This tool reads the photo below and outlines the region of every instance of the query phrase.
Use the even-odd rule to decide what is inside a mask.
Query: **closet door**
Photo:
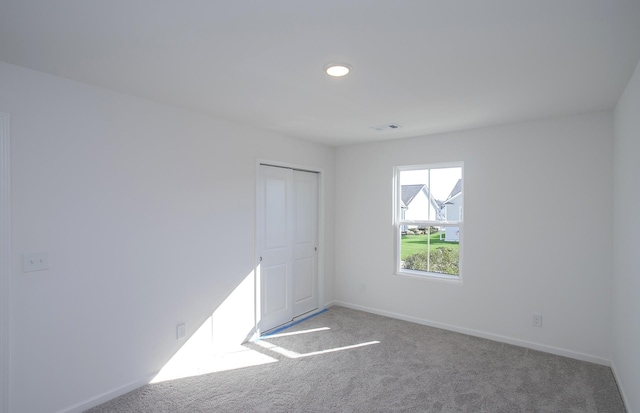
[[[291,320],[293,316],[292,275],[292,227],[293,222],[290,217],[293,201],[291,194],[292,190],[292,170],[261,165],[258,192],[258,234],[260,301],[260,330],[264,331],[285,323]]]
[[[293,214],[293,313],[294,318],[301,315],[314,310],[318,307],[317,280],[317,253],[318,209],[318,174],[304,171],[293,171],[293,189],[294,193]]]
[[[317,308],[317,276],[318,174],[277,167],[261,165],[259,174],[257,207],[258,213],[257,227],[259,264],[258,268],[259,298],[259,330],[264,332],[286,323],[298,316]]]

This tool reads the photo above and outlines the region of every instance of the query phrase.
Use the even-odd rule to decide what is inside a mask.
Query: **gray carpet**
[[[325,330],[265,339],[260,344],[250,343],[245,346],[279,360],[273,363],[148,385],[92,409],[90,413],[109,412],[509,412],[625,412],[624,407],[611,371],[606,367],[496,342],[340,307],[333,307],[328,311],[289,328],[284,333],[329,327]]]

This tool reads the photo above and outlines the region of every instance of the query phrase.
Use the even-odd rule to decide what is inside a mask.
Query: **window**
[[[395,167],[394,214],[394,224],[397,249],[396,258],[396,273],[455,279],[460,279],[460,271],[463,224],[463,164],[459,162],[446,164]]]

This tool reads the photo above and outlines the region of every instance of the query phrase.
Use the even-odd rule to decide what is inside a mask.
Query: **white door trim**
[[[324,282],[325,242],[325,183],[324,185],[325,174],[324,169],[317,167],[301,164],[258,158],[255,164],[255,176],[254,207],[255,211],[254,236],[254,289],[255,337],[259,337],[262,332],[259,330],[258,325],[260,318],[260,286],[258,278],[259,252],[257,249],[258,243],[258,226],[259,212],[257,208],[258,191],[258,187],[260,176],[260,165],[264,165],[287,168],[318,173],[318,281],[318,309],[324,308]]]
[[[10,176],[10,114],[0,112],[0,413],[9,413],[10,379],[11,368],[10,357],[10,337],[11,283],[11,199]]]

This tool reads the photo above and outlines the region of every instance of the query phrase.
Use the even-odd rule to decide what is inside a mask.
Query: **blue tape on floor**
[[[294,322],[289,323],[270,332],[259,337],[258,340],[263,339],[268,337],[279,333],[289,328],[309,319],[325,312],[329,310],[326,307],[325,309],[301,319]]]

